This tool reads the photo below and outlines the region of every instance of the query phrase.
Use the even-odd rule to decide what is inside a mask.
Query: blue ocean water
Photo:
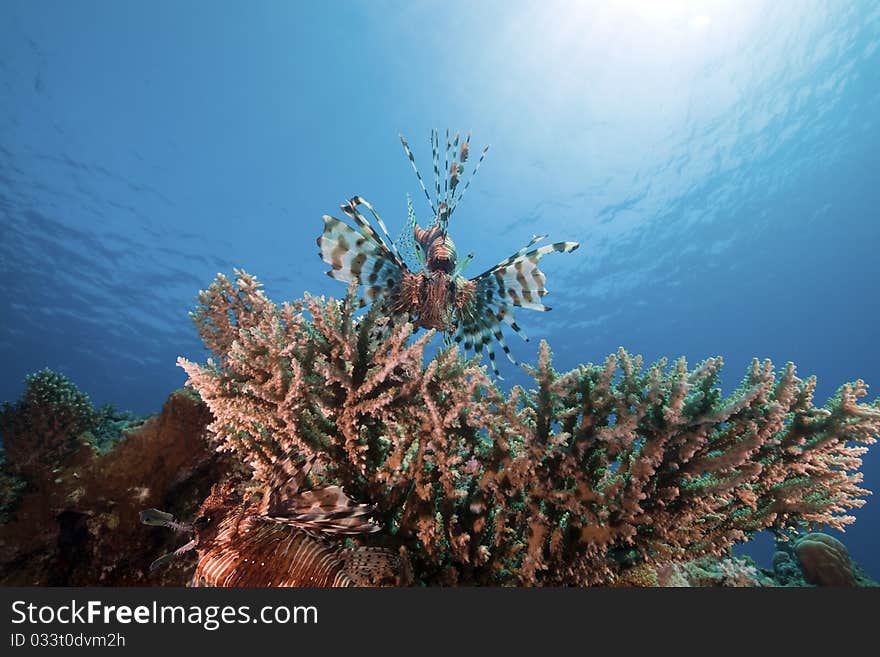
[[[342,296],[345,286],[326,277],[315,244],[325,214],[356,193],[372,201],[396,235],[406,218],[405,194],[411,192],[421,219],[429,214],[397,137],[406,134],[425,173],[429,173],[431,127],[473,130],[473,145],[493,144],[484,166],[449,228],[461,252],[476,255],[468,271],[478,273],[519,248],[537,233],[581,242],[581,250],[543,259],[553,313],[516,313],[532,342],[507,339],[519,360],[534,361],[538,338],[551,342],[559,369],[602,359],[620,345],[647,358],[724,356],[726,391],[736,387],[753,357],[796,362],[801,375],[816,374],[822,404],[842,383],[863,377],[880,394],[880,354],[877,343],[880,224],[880,5],[829,0],[552,2],[178,2],[3,0],[0,17],[0,399],[17,399],[25,375],[46,366],[67,374],[98,404],[109,403],[141,413],[154,412],[186,376],[175,365],[176,356],[205,357],[187,313],[216,274],[240,267],[258,276],[277,302],[311,293]],[[873,576],[880,576],[880,500],[870,500],[842,539]],[[880,490],[880,447],[865,457],[865,485]],[[748,547],[767,566],[769,540]],[[512,366],[502,364],[507,383],[525,381]]]

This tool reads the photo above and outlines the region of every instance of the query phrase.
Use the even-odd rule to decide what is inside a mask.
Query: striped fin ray
[[[359,196],[353,196],[348,203],[348,209],[351,213],[347,212],[345,207],[340,208],[361,225],[364,225],[366,229],[372,231],[373,235],[377,236],[361,213],[357,211],[357,206],[365,205],[378,223],[383,234],[387,240],[387,246],[402,264],[403,259],[397,249],[393,239],[391,237],[383,219],[369,202]]]
[[[481,355],[484,347],[489,355],[489,362],[496,377],[503,380],[496,363],[496,355],[492,345],[492,335],[500,335],[497,322],[482,320],[473,323],[461,322],[454,338],[456,342],[461,343],[465,353],[472,351],[476,355]],[[516,366],[517,361],[511,357],[509,347],[504,343],[502,338],[499,343],[510,361]]]
[[[502,378],[496,366],[496,355],[492,346],[493,339],[498,342],[509,361],[516,366],[517,362],[513,357],[501,331],[501,320],[509,324],[523,339],[528,340],[513,318],[513,307],[508,299],[497,292],[495,278],[486,278],[478,282],[473,302],[460,313],[455,333],[454,340],[462,346],[465,353],[472,352],[476,355],[480,355],[485,347],[493,371],[498,378]]]
[[[431,135],[432,157],[433,170],[435,183],[435,198],[437,201],[439,210],[440,194],[439,150],[439,136],[437,130],[432,130]]]
[[[463,149],[460,156],[458,151],[460,139],[460,133],[456,132],[451,145],[452,153],[451,157],[452,163],[451,167],[447,166],[449,189],[446,199],[448,205],[454,197],[460,179],[460,175],[463,165],[467,158],[467,146],[463,145]]]
[[[150,573],[174,559],[189,551],[193,550],[197,545],[196,539],[192,539],[191,541],[173,551],[162,556],[152,562],[148,569]]]
[[[464,185],[460,184],[465,162],[469,159],[470,133],[462,140],[459,132],[452,136],[448,128],[445,133],[445,145],[442,177],[443,181],[441,186],[440,155],[440,132],[432,129],[430,137],[432,156],[432,167],[434,178],[434,197],[429,193],[415,161],[414,156],[404,137],[399,136],[422,189],[435,217],[435,224],[445,230],[449,219],[477,174],[489,149],[488,145],[484,148],[476,165]]]
[[[298,467],[288,458],[276,462],[265,488],[260,514],[268,519],[309,531],[328,534],[359,534],[377,532],[381,527],[365,517],[375,509],[370,505],[354,503],[344,492],[341,487],[333,485],[311,490],[300,490],[315,461],[314,454]]]
[[[325,273],[334,279],[348,282],[352,281],[365,286],[361,299],[363,305],[393,292],[400,284],[406,270],[405,264],[383,242],[379,240],[372,229],[366,230],[361,227],[357,230],[338,219],[325,214],[323,218],[325,224],[323,232],[317,241],[320,250],[319,255],[332,268]]]
[[[353,535],[377,532],[382,528],[366,516],[374,510],[372,506],[353,502],[339,486],[330,486],[300,493],[286,500],[281,504],[267,513],[266,518],[270,520],[320,534]]]
[[[491,145],[486,145],[482,151],[479,159],[473,171],[469,177],[461,191],[456,198],[453,199],[449,214],[451,215],[454,210],[461,201],[473,180],[476,176],[485,157]],[[469,144],[470,135],[468,135],[468,142]]]
[[[401,259],[395,247],[382,218],[366,200],[358,196],[354,196],[344,205],[340,206],[341,210],[358,225],[359,229],[388,250],[401,262]],[[363,205],[368,208],[376,219],[382,231],[388,242],[386,243],[378,233],[373,228],[369,222],[358,209],[358,205]]]
[[[301,465],[295,465],[290,457],[275,461],[265,484],[269,496],[278,496],[283,497],[295,495],[299,492],[311,471],[316,460],[316,455],[310,455]],[[271,506],[274,502],[267,496],[267,505]]]
[[[575,242],[560,242],[529,250],[532,246],[547,236],[535,236],[528,245],[480,275],[470,280],[475,286],[473,299],[459,314],[454,340],[461,344],[465,352],[471,351],[479,355],[485,347],[494,373],[500,378],[492,345],[493,341],[497,342],[511,362],[516,363],[502,335],[501,322],[507,323],[524,341],[529,340],[514,319],[514,307],[518,306],[544,311],[551,309],[542,303],[541,299],[546,294],[545,277],[538,267],[539,259],[550,252],[572,252],[580,246]]]
[[[446,143],[444,159],[444,201],[448,206],[449,184],[449,158],[451,147],[449,132],[448,128],[446,131]]]
[[[549,236],[545,234],[543,235],[534,235],[527,245],[523,247],[512,256],[510,257],[516,257],[524,254],[535,244],[545,239]]]
[[[437,214],[437,210],[428,192],[414,158],[413,154],[408,145],[408,143],[401,133],[399,137],[408,158],[417,177],[422,190],[435,216]]]
[[[500,262],[474,279],[478,281],[492,276],[496,281],[495,289],[497,293],[508,298],[514,305],[541,311],[545,311],[550,309],[540,301],[547,292],[545,285],[546,278],[537,265],[540,258],[549,253],[557,252],[566,253],[574,251],[579,247],[579,243],[566,241],[543,246],[524,253],[521,250]]]

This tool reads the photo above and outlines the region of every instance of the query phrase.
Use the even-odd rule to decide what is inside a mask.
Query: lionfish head
[[[236,491],[235,484],[231,481],[227,480],[212,486],[209,496],[204,500],[192,525],[197,546],[208,544],[215,538],[219,530],[221,521],[228,517],[234,511],[242,509],[242,502]]]
[[[431,272],[444,272],[449,274],[456,268],[457,254],[455,246],[446,229],[439,224],[435,224],[427,230],[423,230],[416,226],[414,231],[416,240],[425,255],[425,269]]]
[[[240,501],[235,494],[235,485],[228,481],[212,486],[210,495],[202,504],[193,523],[183,523],[176,520],[172,514],[153,508],[140,511],[140,519],[143,524],[166,527],[182,534],[186,534],[191,537],[189,541],[172,552],[162,556],[151,563],[148,570],[152,571],[175,558],[193,550],[201,545],[208,544],[215,538],[219,529],[220,522],[230,514],[232,510],[241,507]]]

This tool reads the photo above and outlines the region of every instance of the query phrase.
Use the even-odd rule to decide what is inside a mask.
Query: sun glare
[[[703,29],[709,26],[712,22],[711,16],[705,15],[699,15],[692,18],[690,22],[691,26],[696,29]]]

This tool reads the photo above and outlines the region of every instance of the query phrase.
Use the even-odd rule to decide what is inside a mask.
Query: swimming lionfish
[[[433,225],[423,230],[417,222],[411,199],[407,197],[408,221],[402,237],[396,242],[390,238],[384,222],[372,206],[357,195],[340,208],[357,226],[353,228],[336,218],[324,215],[324,233],[317,239],[321,258],[333,268],[326,273],[337,280],[354,282],[365,286],[360,305],[380,301],[391,316],[405,316],[417,326],[444,331],[449,339],[463,344],[465,352],[472,351],[479,356],[486,347],[495,375],[500,377],[491,343],[493,336],[512,363],[516,364],[502,336],[501,321],[505,322],[524,339],[529,340],[514,320],[513,305],[541,311],[551,310],[540,301],[546,293],[544,274],[537,268],[540,257],[552,252],[572,252],[580,245],[575,242],[560,242],[532,249],[533,245],[547,236],[536,236],[523,248],[476,277],[467,279],[461,274],[473,255],[459,260],[455,246],[447,231],[449,221],[475,176],[489,148],[485,147],[467,182],[461,184],[470,149],[470,134],[462,141],[458,133],[451,140],[447,130],[444,163],[445,174],[441,189],[439,134],[432,130],[431,137],[434,178],[434,199],[428,192],[407,141],[399,136],[434,216]],[[376,220],[387,242],[378,234],[359,210],[359,206],[365,206]],[[414,257],[404,258],[397,245],[411,249]]]
[[[330,541],[328,537],[374,533],[381,527],[366,517],[374,507],[353,503],[337,485],[304,492],[300,489],[314,462],[313,456],[295,468],[288,459],[280,462],[260,501],[255,503],[241,502],[231,482],[215,485],[200,509],[196,520],[191,524],[177,522],[172,515],[156,509],[141,511],[141,522],[165,527],[194,536],[185,545],[153,562],[150,567],[151,571],[172,559],[193,550],[197,550],[198,562],[191,584],[228,587],[256,586],[295,587],[365,586],[396,583],[399,564],[397,554],[383,548],[363,547],[345,548],[338,543]]]

